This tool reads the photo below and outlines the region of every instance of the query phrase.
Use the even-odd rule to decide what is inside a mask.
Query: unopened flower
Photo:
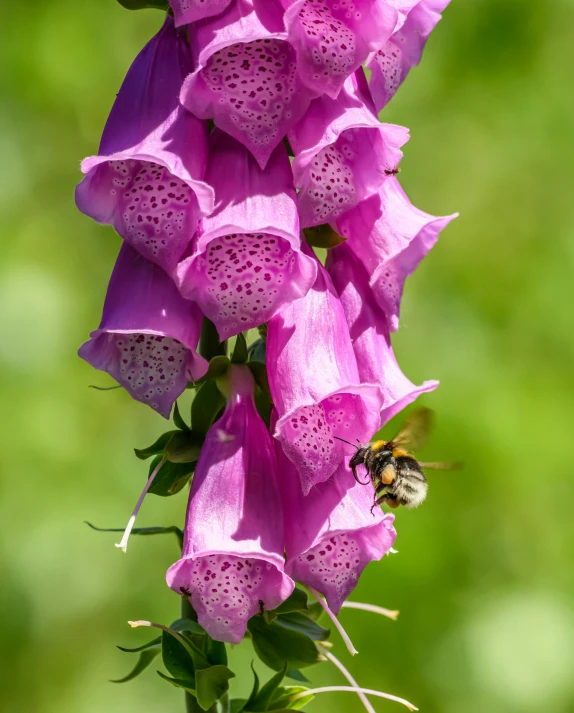
[[[202,320],[202,315],[197,305],[183,298],[172,281],[162,269],[144,258],[128,244],[123,244],[108,287],[100,326],[80,348],[79,355],[94,367],[110,374],[137,400],[147,404],[166,418],[170,415],[172,405],[185,389],[189,381],[201,378],[207,370],[207,362],[196,353]]]
[[[396,537],[393,514],[384,514],[380,508],[373,509],[374,492],[371,483],[363,485],[355,481],[346,463],[341,464],[334,475],[327,481],[319,484],[306,495],[302,494],[295,466],[284,456],[278,443],[276,447],[284,503],[285,521],[285,542],[287,557],[286,571],[297,581],[320,592],[324,595],[331,610],[336,614],[357,584],[362,571],[369,562],[380,559],[391,549]]]
[[[336,98],[347,77],[360,67],[372,51],[378,50],[392,34],[397,22],[397,12],[387,0],[352,0],[348,1],[332,0],[281,0],[286,8],[285,23],[289,33],[289,40],[296,49],[299,71],[304,82],[318,94],[324,94]]]
[[[264,323],[286,304],[306,294],[315,280],[317,269],[315,259],[302,253],[298,218],[289,159],[284,145],[277,146],[263,171],[244,145],[219,130],[215,130],[210,137],[210,160],[206,177],[215,190],[217,205],[213,214],[204,220],[192,245],[192,254],[179,265],[177,272],[179,286],[183,295],[198,302],[206,316],[214,322],[222,339]]]
[[[428,37],[441,18],[441,13],[451,0],[398,0],[400,20],[394,33],[381,49],[372,55],[367,65],[371,73],[370,88],[378,113],[392,98],[412,67],[419,63]]]
[[[191,55],[184,30],[176,30],[171,17],[167,16],[162,29],[142,50],[129,70],[115,102],[104,130],[98,155],[84,159],[81,167],[86,176],[76,189],[76,202],[79,209],[100,223],[112,225],[122,237],[147,258],[160,265],[169,272],[174,268],[187,246],[201,218],[210,213],[213,207],[213,191],[203,180],[207,156],[207,127],[179,104],[179,93],[184,78],[191,70]]]
[[[305,116],[287,135],[295,154],[292,167],[295,184],[299,190],[298,202],[302,228],[332,221],[378,190],[391,171],[396,169],[402,157],[401,147],[408,139],[408,129],[399,126],[380,123],[374,111],[363,72],[360,70],[347,79],[336,100],[324,96],[314,100]]]
[[[273,150],[282,140],[291,126],[302,117],[315,93],[303,84],[298,72],[295,49],[288,41],[283,20],[283,9],[278,0],[235,0],[222,14],[203,21],[193,28],[190,38],[196,68],[183,85],[180,97],[183,105],[201,119],[213,119],[215,125],[244,144],[264,168]]]
[[[262,605],[267,610],[274,609],[291,594],[295,584],[284,572],[284,556],[283,523],[276,464],[271,437],[253,402],[254,380],[248,367],[231,365],[229,375],[229,397],[224,414],[208,432],[194,476],[187,513],[182,558],[167,571],[167,584],[179,594],[190,593],[190,600],[198,616],[198,621],[214,639],[235,643],[241,642],[248,619],[260,611]]]
[[[415,208],[411,203],[395,177],[391,176],[383,184],[376,195],[371,196],[343,215],[336,223],[338,232],[348,240],[348,246],[364,265],[369,276],[369,283],[377,302],[387,317],[389,329],[396,332],[399,321],[400,303],[405,280],[416,268],[422,259],[436,243],[439,234],[457,214],[444,217],[435,217]]]
[[[269,321],[267,331],[267,363],[270,388],[278,415],[275,434],[299,475],[303,490],[306,494],[313,486],[326,480],[339,468],[344,456],[343,443],[334,436],[353,442],[357,440],[367,442],[379,427],[379,412],[382,402],[382,394],[379,385],[361,382],[344,312],[327,272],[317,260],[318,274],[315,283],[306,296],[290,304]]]
[[[438,385],[438,381],[426,381],[420,386],[415,386],[402,372],[393,353],[386,317],[376,301],[369,285],[369,277],[364,267],[346,242],[328,251],[326,266],[338,293],[348,324],[361,380],[367,383],[378,383],[381,387],[384,397],[380,415],[380,428],[421,394],[435,389]]]

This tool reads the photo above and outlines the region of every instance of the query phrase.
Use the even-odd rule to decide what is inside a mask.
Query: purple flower
[[[317,269],[315,260],[301,252],[300,232],[289,158],[283,145],[276,147],[264,172],[244,146],[218,129],[210,137],[210,160],[206,178],[215,189],[217,204],[216,211],[202,222],[202,227],[193,242],[193,254],[181,263],[177,271],[179,287],[183,295],[197,301],[205,315],[215,323],[222,339],[264,323],[286,304],[306,294],[315,281]]]
[[[201,119],[213,119],[215,125],[240,141],[249,149],[263,169],[277,144],[281,142],[290,127],[302,117],[315,94],[301,82],[297,69],[295,50],[287,40],[283,19],[283,9],[277,0],[236,0],[220,15],[201,22],[194,26],[190,37],[196,69],[186,80],[181,90],[181,103]]]
[[[184,30],[175,30],[172,18],[168,16],[161,30],[143,49],[130,68],[112,109],[103,134],[98,155],[82,161],[82,171],[87,175],[76,189],[76,203],[80,210],[101,223],[113,225],[120,235],[146,257],[170,272],[178,262],[196,229],[199,220],[213,210],[213,191],[203,180],[207,156],[207,126],[182,108],[179,102],[179,93],[184,77],[192,70],[191,57]]]
[[[276,464],[271,437],[253,402],[254,382],[248,367],[231,365],[229,375],[229,396],[225,412],[208,433],[194,476],[187,513],[182,558],[169,569],[167,575],[168,585],[179,594],[191,591],[191,602],[198,615],[199,622],[214,639],[237,643],[242,640],[248,619],[260,610],[260,600],[267,611],[274,609],[291,594],[295,584],[284,572],[283,523]]]
[[[337,0],[282,0],[285,9],[285,24],[288,30],[290,43],[296,48],[299,71],[305,84],[319,95],[324,93],[334,99],[339,93],[347,77],[360,67],[367,59],[370,53],[382,47],[393,31],[397,22],[397,11],[384,0],[353,0],[349,2]]]
[[[125,242],[120,251],[108,288],[100,328],[90,334],[90,340],[80,347],[79,356],[98,369],[107,372],[125,388],[133,398],[149,405],[168,419],[173,403],[186,388],[188,381],[201,378],[207,370],[207,362],[195,352],[201,328],[202,315],[197,305],[182,298],[173,282],[163,270],[143,257]]]
[[[299,190],[298,203],[302,228],[331,221],[377,191],[390,172],[397,167],[402,157],[401,147],[408,139],[408,129],[390,124],[381,124],[376,117],[364,75],[361,70],[348,78],[336,101],[325,96],[314,100],[305,116],[290,132],[288,137],[295,154],[293,169],[295,184]]]
[[[374,492],[371,483],[363,485],[355,481],[346,463],[342,464],[331,478],[313,488],[307,495],[303,495],[294,466],[281,451],[278,443],[276,449],[285,512],[285,539],[287,558],[286,570],[293,579],[322,593],[326,598],[330,608],[336,615],[344,601],[355,587],[364,568],[369,562],[380,559],[387,554],[395,541],[396,533],[393,525],[394,515],[384,514],[379,507],[371,511],[374,500]]]
[[[341,304],[328,275],[322,265],[317,261],[318,275],[314,285],[305,297],[290,304],[269,321],[267,332],[267,359],[269,382],[278,416],[275,434],[299,474],[303,490],[306,495],[313,486],[326,480],[338,469],[344,457],[343,444],[333,436],[352,441],[367,442],[379,427],[379,412],[382,402],[382,394],[379,385],[361,383],[346,320]]]
[[[451,0],[421,0],[417,2],[410,0],[394,0],[399,10],[400,20],[394,33],[384,46],[371,56],[367,66],[371,72],[370,89],[378,112],[391,100],[400,85],[405,79],[411,68],[419,63],[428,37],[441,18],[441,13]]]
[[[231,0],[169,0],[174,14],[176,27],[186,24],[219,14],[228,6]]]
[[[402,372],[396,360],[391,345],[389,332],[385,316],[376,302],[369,285],[369,279],[364,266],[352,251],[346,242],[328,251],[326,266],[340,298],[349,328],[361,380],[366,383],[378,383],[381,387],[384,399],[380,415],[380,428],[421,394],[435,389],[438,385],[438,381],[426,381],[420,386],[415,386]]]
[[[377,194],[370,197],[342,216],[337,222],[337,231],[348,240],[348,245],[366,268],[375,299],[387,317],[389,330],[397,331],[399,320],[400,303],[405,280],[416,268],[422,259],[436,243],[439,234],[457,214],[445,217],[435,217],[417,209],[412,205],[395,177],[391,176],[385,181]]]

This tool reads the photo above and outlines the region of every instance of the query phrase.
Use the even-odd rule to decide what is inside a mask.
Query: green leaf
[[[189,618],[183,618],[175,621],[169,628],[177,632],[187,632],[196,635],[206,635],[205,631],[196,621]]]
[[[304,614],[296,611],[286,614],[279,615],[276,620],[277,624],[292,630],[297,631],[307,636],[314,641],[324,641],[328,639],[331,633],[330,629],[321,626]]]
[[[147,644],[146,650],[142,650],[136,664],[129,674],[120,679],[112,680],[113,683],[123,683],[132,680],[141,674],[144,670],[148,668],[155,658],[161,651],[161,647],[156,645],[154,648],[149,648]]]
[[[221,409],[225,406],[226,400],[214,381],[208,381],[201,386],[196,394],[191,407],[192,423],[193,430],[198,433],[206,434],[212,425]],[[216,357],[220,359],[228,359],[225,357]]]
[[[168,497],[176,494],[181,491],[190,480],[195,468],[195,463],[174,463],[166,461],[162,466],[156,476],[148,492],[163,497]],[[162,458],[162,456],[156,456],[152,462],[149,469],[149,477]]]
[[[324,608],[318,602],[314,602],[308,606],[307,615],[309,617],[315,621],[318,621],[319,619],[325,612]]]
[[[165,0],[118,0],[119,4],[129,10],[135,10],[152,8],[159,9],[166,11],[169,9],[169,3]]]
[[[346,241],[346,239],[340,235],[328,224],[324,224],[313,227],[303,229],[303,231],[309,245],[319,248],[332,248]]]
[[[177,679],[193,681],[195,672],[194,664],[191,655],[182,644],[170,633],[164,631],[162,635],[162,656],[163,662],[168,672]]]
[[[308,610],[308,597],[306,592],[299,587],[295,587],[291,595],[274,610],[278,614],[284,614],[296,611]]]
[[[162,678],[170,683],[174,686],[185,690],[191,694],[195,696],[196,692],[194,688],[194,682],[188,680],[171,678],[162,673],[161,671],[157,671],[158,675]]]
[[[314,696],[312,695],[293,700],[299,694],[309,690],[308,688],[299,686],[287,686],[283,687],[279,687],[275,692],[267,710],[283,710],[287,709],[294,710],[299,710],[313,700]]]
[[[241,713],[245,709],[245,705],[247,701],[246,699],[234,699],[230,701],[230,706],[229,713]]]
[[[287,671],[287,664],[282,669],[267,682],[261,689],[247,710],[255,712],[263,712],[268,710],[268,706],[276,690],[280,685]]]
[[[268,666],[274,670],[281,671],[286,663],[289,669],[299,669],[324,660],[311,639],[307,636],[296,631],[282,627],[276,623],[267,624],[262,617],[254,617],[248,622],[248,627],[251,634],[255,651],[259,658]]]
[[[204,710],[208,710],[229,689],[229,679],[234,678],[235,674],[227,667],[222,665],[217,665],[196,671],[196,694],[198,703]]]
[[[177,463],[194,463],[198,460],[204,440],[204,436],[189,429],[185,431],[179,431],[174,434],[166,446],[165,451],[165,456],[170,462]]]
[[[173,417],[174,423],[180,431],[189,431],[190,429],[186,423],[181,415],[177,401],[176,401],[174,405]]]
[[[156,527],[136,528],[132,529],[131,534],[143,536],[146,535],[171,534],[171,533],[175,534],[181,547],[183,543],[183,533],[181,529],[175,526],[171,526],[169,527]],[[99,528],[87,521],[84,522],[93,530],[101,532],[124,532],[126,528]]]
[[[299,671],[295,670],[290,670],[288,671],[287,672],[286,677],[295,680],[308,683],[309,681],[310,680]]]
[[[249,358],[249,362],[253,362],[260,363],[265,365],[266,361],[266,341],[261,338],[254,342],[250,345],[248,350]]]
[[[143,449],[134,449],[135,454],[140,460],[145,460],[154,455],[162,454],[167,444],[173,436],[180,431],[172,430],[163,434],[157,439],[155,443],[148,447]]]
[[[246,341],[245,337],[243,333],[239,333],[237,336],[235,345],[231,360],[232,363],[237,364],[245,364],[248,359],[248,350]]]

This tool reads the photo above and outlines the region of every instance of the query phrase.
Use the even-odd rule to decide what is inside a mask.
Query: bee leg
[[[370,477],[369,479],[365,481],[361,481],[358,476],[357,474],[356,465],[351,465],[351,469],[355,480],[360,484],[363,485],[367,485],[370,481]]]
[[[393,509],[397,508],[400,504],[396,497],[387,493],[383,493],[380,497],[376,498],[374,503],[371,509],[371,513],[373,512],[374,508],[383,504],[384,503]]]

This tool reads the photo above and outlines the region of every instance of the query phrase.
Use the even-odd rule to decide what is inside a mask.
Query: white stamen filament
[[[125,553],[127,550],[127,544],[137,516],[143,502],[143,501],[157,474],[165,462],[165,457],[161,460],[151,474],[143,490],[132,514],[129,520],[120,543],[116,543],[115,546],[121,549]]]
[[[411,711],[418,711],[419,709],[409,702],[404,699],[372,689],[362,688],[358,688],[343,686],[330,686],[313,689],[309,689],[296,695],[291,698],[291,702],[313,695],[330,692],[352,692],[356,693],[360,690],[362,693],[394,701],[400,703],[405,706]]]
[[[334,664],[341,672],[351,685],[356,691],[358,696],[359,697],[368,713],[376,713],[376,712],[363,692],[351,674],[338,659],[319,644],[318,647],[322,654]]]
[[[309,590],[317,600],[331,619],[334,625],[339,632],[350,654],[354,656],[358,653],[353,644],[350,638],[341,624],[335,615],[329,607],[324,597],[311,587],[308,587]]]
[[[396,621],[399,614],[399,610],[391,610],[374,605],[364,603],[345,601],[342,606],[345,608],[362,610],[367,611],[381,615]]]

